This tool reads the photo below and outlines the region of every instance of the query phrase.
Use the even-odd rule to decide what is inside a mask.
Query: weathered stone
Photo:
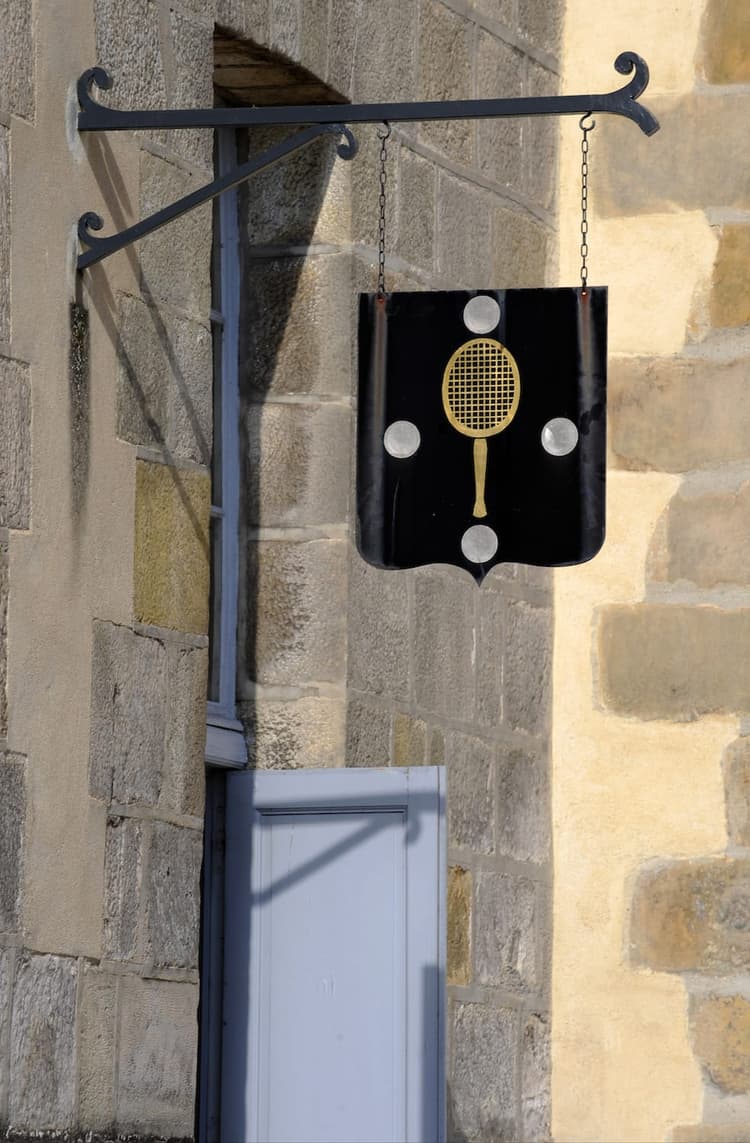
[[[649,100],[649,107],[661,123],[657,143],[643,135],[633,136],[624,120],[616,122],[594,142],[597,179],[596,208],[605,217],[664,212],[678,208],[701,211],[708,204],[715,208],[747,209],[750,199],[750,176],[744,157],[747,121],[750,116],[750,96],[746,93],[724,97],[721,132],[715,129],[716,97],[707,93],[693,93],[683,96],[655,96]]]
[[[197,1038],[198,988],[192,984],[142,979],[129,975],[120,981],[119,1059],[117,1078],[117,1124],[120,1131],[182,1139],[193,1137]]]
[[[375,5],[369,4],[357,9],[355,19],[356,32],[352,92],[352,102],[409,101],[416,97],[416,34],[418,9],[415,3],[405,4],[400,0],[381,0]]]
[[[418,571],[415,578],[415,593],[414,608],[415,622],[414,649],[416,698],[420,709],[469,722],[474,714],[474,691],[475,615],[476,587],[462,579]]]
[[[207,204],[193,210],[142,239],[139,250],[142,287],[148,296],[180,306],[203,321],[208,318],[210,303],[211,207]],[[200,176],[189,174],[185,169],[146,151],[141,151],[140,216],[146,217],[199,188],[202,183]],[[142,105],[153,106],[147,99]]]
[[[197,967],[200,917],[200,876],[202,856],[202,836],[199,831],[180,827],[163,822],[153,822],[148,871],[147,937],[149,953],[155,964],[192,968]]]
[[[549,763],[546,754],[502,749],[498,765],[498,808],[497,845],[498,853],[518,861],[547,862],[550,857],[550,814]]]
[[[209,569],[208,527],[210,502],[210,478],[201,472],[181,470],[165,465],[138,461],[136,471],[134,582],[134,609],[137,619],[145,624],[204,634],[208,629]]]
[[[419,8],[419,81],[418,98],[428,101],[450,101],[470,99],[472,94],[474,27],[470,21],[449,8],[438,0],[421,0]],[[420,140],[449,156],[455,162],[470,165],[473,157],[473,123],[469,120],[452,120],[442,123],[420,123]]]
[[[490,872],[481,872],[477,875],[475,931],[475,965],[479,982],[521,993],[534,992],[540,987],[538,936],[538,928],[543,922],[537,902],[538,887],[527,879]]]
[[[393,731],[393,765],[398,766],[410,766],[423,764],[425,758],[426,736],[426,725],[423,720],[415,718],[408,714],[400,712],[394,716]]]
[[[117,82],[117,106],[124,109],[159,108],[166,106],[166,88],[160,43],[159,9],[147,0],[95,0],[94,10],[97,63],[106,69]]]
[[[518,1032],[518,1013],[508,1009],[495,1009],[474,1004],[456,1004],[452,1041],[452,1072],[450,1090],[450,1139],[471,1140],[477,1143],[511,1143],[519,1138],[516,1114],[517,1087],[516,1068]]]
[[[8,1123],[9,1074],[10,1044],[10,1019],[12,1007],[12,976],[16,954],[16,949],[0,949],[0,1057],[4,1062],[0,1069],[0,1123]]]
[[[642,870],[635,887],[631,912],[631,950],[634,961],[658,971],[724,974],[750,968],[750,859],[716,858],[675,861],[663,866]]]
[[[498,206],[492,213],[491,260],[491,281],[501,280],[506,288],[536,288],[546,280],[548,246],[552,236],[536,219],[521,210],[509,210]]]
[[[361,697],[349,697],[347,708],[346,766],[368,766],[381,767],[389,764],[391,751],[390,744],[391,717],[389,713],[364,701]]]
[[[750,83],[750,11],[744,0],[708,0],[703,19],[704,74],[707,81],[714,84]]]
[[[407,576],[374,568],[353,552],[349,572],[349,618],[348,681],[356,690],[391,696],[405,702],[409,697],[409,616],[408,583]]]
[[[533,1013],[527,1017],[522,1034],[521,1061],[521,1118],[523,1139],[544,1143],[551,1138],[551,1096],[550,1085],[551,1063],[550,1024],[548,1015]]]
[[[217,16],[217,24],[238,36],[250,38],[259,43],[267,43],[269,35],[270,5],[269,0],[216,0]]]
[[[435,235],[435,193],[436,167],[403,146],[400,151],[400,171],[398,205],[398,253],[411,264],[430,272],[433,268]]]
[[[248,759],[251,766],[272,769],[318,768],[345,765],[345,707],[341,701],[315,696],[280,702],[257,699],[250,724]]]
[[[669,605],[637,605],[605,607],[600,614],[598,651],[601,697],[606,706],[620,713],[647,719],[667,719],[675,721],[691,721],[707,713],[727,713],[746,710],[750,704],[750,659],[746,653],[750,632],[750,610],[727,611],[718,608]]]
[[[445,743],[442,730],[434,727],[429,734],[426,762],[430,766],[445,765]]]
[[[333,87],[345,96],[350,96],[354,68],[358,21],[358,10],[347,0],[330,0],[329,11],[329,25],[328,80]]]
[[[55,956],[23,954],[17,961],[14,984],[11,1032],[11,1057],[12,1063],[8,1120],[15,1126],[26,1130],[67,1129],[74,1125],[76,1086],[76,960]]]
[[[653,551],[649,571],[656,580],[686,581],[705,588],[727,585],[746,585],[750,576],[750,481],[735,489],[705,493],[701,495],[678,495],[671,501],[663,524],[664,542]]]
[[[539,735],[547,732],[550,716],[550,682],[552,643],[552,624],[551,613],[548,609],[534,606],[523,601],[510,603],[507,614],[507,634],[504,662],[504,717],[511,727]]]
[[[716,362],[708,358],[635,358],[613,358],[610,364],[608,383],[614,462],[619,467],[629,469],[654,469],[677,472],[746,459],[750,456],[750,393],[747,388],[747,361]]]
[[[714,327],[721,328],[745,326],[750,323],[750,285],[747,279],[747,267],[750,260],[750,225],[724,225],[722,229],[714,270],[711,297],[711,322]]]
[[[93,627],[92,675],[89,777],[90,792],[96,797],[121,803],[154,804],[158,799],[161,782],[166,716],[166,651],[159,641],[134,634],[131,629],[95,620]]]
[[[437,238],[438,270],[441,275],[450,280],[455,288],[486,288],[493,279],[493,266],[491,232],[493,211],[489,194],[451,175],[441,174],[439,178]]]
[[[124,296],[120,305],[119,380],[117,434],[123,439],[153,447],[163,447],[167,457],[178,456],[209,465],[211,458],[212,415],[210,378],[212,366],[211,333],[205,326],[146,305],[138,299]]]
[[[181,813],[199,816],[203,814],[204,800],[206,720],[205,713],[206,680],[208,656],[207,648],[175,647],[168,650],[165,754],[160,797],[160,804]]]
[[[682,1125],[674,1128],[671,1137],[672,1143],[750,1143],[750,1124],[729,1123],[725,1124],[708,1124]]]
[[[562,35],[564,12],[564,5],[557,3],[539,3],[539,0],[518,0],[518,27],[522,36],[537,49],[556,55],[560,50]]]
[[[171,9],[170,15],[174,61],[174,77],[171,93],[171,105],[182,108],[192,107],[209,108],[213,102],[213,27],[209,23],[190,20],[177,10]],[[168,145],[178,153],[210,170],[213,162],[213,132],[209,130],[193,130],[170,132]],[[205,17],[207,5],[196,11]]]
[[[139,961],[143,959],[140,925],[144,855],[144,826],[138,819],[115,817],[108,818],[105,853],[103,930],[102,942],[104,955],[110,959]]]
[[[448,827],[449,845],[469,848],[479,853],[489,853],[495,849],[492,781],[493,753],[485,743],[461,734],[450,733],[446,745],[446,759],[449,795],[448,800]]]
[[[116,1011],[116,979],[87,963],[84,969],[80,984],[81,992],[78,1017],[79,1055],[78,1097],[78,1119],[90,1130],[107,1130],[114,1122],[115,1025]]]
[[[7,734],[7,622],[9,587],[8,550],[7,544],[0,543],[0,738],[5,738]]]
[[[33,19],[32,0],[13,0],[3,8],[3,34],[0,43],[0,110],[28,119],[33,119],[35,112],[35,67],[36,53],[33,38]]]
[[[0,126],[0,340],[7,343],[10,338],[10,247],[11,238],[10,225],[11,220],[10,181],[10,156],[9,149],[10,131],[5,127]],[[0,63],[0,73],[3,68]]]
[[[307,542],[267,541],[249,543],[247,561],[252,573],[250,581],[256,584],[255,596],[244,617],[245,631],[246,670],[256,681],[269,684],[291,685],[314,681],[340,682],[346,675],[346,544],[338,540],[312,540]],[[240,696],[250,698],[249,689],[240,682]]]
[[[527,117],[521,121],[523,165],[523,178],[522,187],[532,200],[549,211],[554,208],[557,189],[557,157],[559,125],[553,117]],[[560,80],[556,74],[528,60],[527,91],[529,96],[552,96],[559,94]]]
[[[505,645],[505,626],[506,600],[500,593],[483,591],[477,607],[476,662],[476,683],[477,713],[481,723],[494,730],[502,720],[503,681],[503,649]]]
[[[0,756],[0,932],[15,932],[21,928],[21,892],[24,834],[26,815],[25,759]]]
[[[499,23],[504,24],[509,28],[516,26],[516,0],[474,0],[474,5],[478,19],[484,18]]]
[[[517,192],[522,191],[522,174],[523,152],[521,144],[522,120],[515,118],[481,120],[477,121],[477,163],[480,171],[503,187],[511,187]],[[522,93],[525,59],[520,52],[488,32],[479,31],[476,58],[476,97],[487,99],[519,97]]]
[[[299,59],[301,64],[317,76],[328,77],[329,39],[329,0],[306,0],[306,3],[300,6],[300,40]]]
[[[351,388],[351,334],[349,318],[351,306],[351,261],[348,255],[326,255],[307,259],[289,258],[254,261],[246,283],[246,318],[241,325],[241,367],[243,388],[256,393],[311,393],[323,395],[348,396]],[[252,407],[247,411],[247,432],[257,432],[250,419],[258,411]]]
[[[731,844],[750,848],[750,737],[741,737],[729,745],[723,755],[722,762],[725,789],[726,811],[729,840]]]
[[[350,485],[351,410],[347,406],[332,403],[316,404],[280,404],[248,405],[244,421],[249,482],[245,493],[249,523],[270,527],[341,523],[346,520]]]
[[[472,874],[470,870],[455,865],[448,872],[447,913],[447,982],[451,985],[468,985],[471,981]]]
[[[692,1036],[694,1051],[713,1083],[729,1094],[742,1094],[750,1091],[750,1001],[740,995],[728,996],[710,996],[694,1002],[692,1014]]]
[[[0,527],[23,529],[30,527],[30,511],[31,441],[30,437],[31,403],[28,367],[20,362],[0,357],[0,397],[2,401],[3,416],[0,420]]]
[[[296,59],[299,53],[300,21],[299,5],[293,0],[271,0],[271,20],[270,45],[284,55]]]

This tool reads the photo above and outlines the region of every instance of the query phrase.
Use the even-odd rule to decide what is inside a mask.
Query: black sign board
[[[360,296],[357,498],[359,550],[365,559],[382,568],[404,568],[444,562],[466,568],[479,582],[499,561],[551,566],[578,564],[594,557],[604,540],[606,445],[606,287],[488,291],[408,292]]]

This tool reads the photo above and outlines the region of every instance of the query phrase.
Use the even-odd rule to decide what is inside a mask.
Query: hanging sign
[[[464,567],[479,581],[500,561],[559,567],[592,559],[603,543],[605,520],[607,287],[485,291],[401,292],[360,296],[357,489],[358,547],[365,560],[382,568],[406,568],[441,562]]]

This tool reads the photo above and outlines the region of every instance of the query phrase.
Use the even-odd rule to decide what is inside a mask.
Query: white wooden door
[[[443,1094],[445,861],[443,773],[440,768],[419,767],[410,769],[247,772],[227,776],[226,912],[221,1138],[228,1143],[436,1143],[444,1138]]]

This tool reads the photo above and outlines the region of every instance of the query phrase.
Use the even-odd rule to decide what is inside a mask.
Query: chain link
[[[584,125],[585,121],[591,117],[591,113],[587,113],[579,120],[579,125],[582,132],[581,151],[581,244],[580,248],[581,262],[580,272],[582,291],[586,293],[587,287],[588,272],[587,261],[589,252],[588,239],[588,180],[589,168],[588,159],[589,147],[588,134],[596,125],[596,121],[592,118],[589,126]]]
[[[377,293],[378,297],[383,298],[385,294],[385,242],[386,220],[386,184],[387,180],[386,161],[387,157],[386,148],[386,143],[391,133],[391,127],[386,120],[378,130],[378,136],[381,140],[380,159],[380,169],[379,180],[380,184],[379,207],[378,256],[378,278]]]

